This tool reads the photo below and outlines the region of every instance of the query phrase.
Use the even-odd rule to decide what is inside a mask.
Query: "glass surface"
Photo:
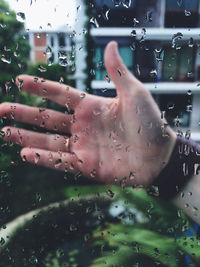
[[[198,198],[194,205],[189,202],[195,196],[193,191],[183,192],[177,187],[185,206],[180,209],[171,202],[160,199],[158,186],[146,186],[144,181],[136,180],[138,173],[145,173],[145,177],[139,176],[146,181],[156,173],[159,166],[162,170],[167,163],[166,158],[162,158],[169,136],[166,130],[169,124],[176,134],[200,143],[200,65],[199,38],[193,30],[199,29],[199,1],[191,0],[168,0],[164,1],[148,0],[84,0],[42,0],[0,0],[0,101],[9,107],[0,117],[0,267],[100,267],[104,266],[115,267],[190,267],[199,267],[200,257],[200,229],[196,222],[199,217]],[[116,60],[110,54],[106,69],[104,58],[106,45],[113,40],[117,41],[120,55],[124,63],[140,82],[132,83],[135,79],[126,76],[128,70],[119,63],[112,70],[112,64]],[[23,145],[28,149],[41,148],[40,152],[31,154],[33,165],[25,154],[20,155]],[[16,78],[20,74],[32,75],[30,83],[26,84],[27,80]],[[184,209],[191,211],[194,216],[194,221],[184,213]],[[196,164],[194,174],[199,175],[200,164]],[[188,157],[188,148],[185,144],[183,157]],[[150,91],[160,110],[159,110],[146,90]],[[32,109],[23,110],[22,105],[31,106]],[[84,163],[88,172],[81,170]],[[45,162],[50,168],[39,165]],[[117,77],[113,83],[110,76]],[[80,152],[81,157],[76,156],[76,151]],[[62,160],[70,154],[70,159]],[[90,168],[92,162],[96,168]],[[45,159],[44,150],[48,152]],[[143,150],[148,154],[140,154]],[[106,71],[110,67],[112,71]]]

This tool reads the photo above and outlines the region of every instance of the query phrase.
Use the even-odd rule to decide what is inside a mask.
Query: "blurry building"
[[[86,55],[85,44],[85,38],[86,30],[84,29],[87,18],[85,12],[85,6],[82,0],[76,0],[77,10],[76,15],[75,22],[74,26],[63,25],[63,27],[57,29],[53,29],[49,28],[49,30],[29,31],[28,37],[31,49],[30,55],[30,59],[32,63],[36,63],[41,62],[49,64],[57,63],[66,68],[66,71],[69,77],[75,80],[77,90],[85,90],[85,83],[84,85],[86,64],[85,59]]]
[[[66,68],[67,73],[72,74],[75,70],[74,66],[75,56],[75,44],[74,39],[73,32],[66,31],[65,29],[61,29],[54,31],[39,31],[41,32],[33,31],[29,32],[29,41],[31,48],[30,58],[33,63],[41,62],[46,63],[50,65],[54,63],[58,63],[62,66]]]
[[[92,28],[91,32],[94,42],[94,56],[93,61],[95,65],[95,77],[92,83],[93,94],[108,96],[115,96],[116,94],[113,83],[108,80],[103,60],[104,50],[107,43],[111,40],[116,40],[119,45],[119,51],[125,63],[128,67],[146,86],[150,90],[170,124],[176,128],[177,126],[186,129],[191,129],[193,139],[200,141],[200,82],[200,48],[200,33],[199,29],[200,23],[200,11],[199,0],[131,0],[94,0],[96,13],[95,17],[97,21],[96,25]]]

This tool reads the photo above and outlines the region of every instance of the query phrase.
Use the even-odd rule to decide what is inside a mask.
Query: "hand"
[[[75,114],[67,114],[54,111],[49,109],[44,110],[19,104],[9,103],[4,103],[0,105],[0,117],[14,118],[17,121],[43,127],[47,130],[55,131],[56,134],[40,133],[12,127],[6,127],[2,129],[5,133],[4,139],[19,144],[24,147],[21,151],[21,155],[23,159],[34,164],[40,165],[65,171],[76,172],[80,171],[85,175],[103,182],[110,184],[118,183],[122,180],[128,184],[141,184],[145,186],[149,185],[160,172],[168,161],[174,146],[176,138],[175,134],[161,117],[160,112],[149,91],[145,89],[144,85],[135,78],[125,66],[118,53],[117,44],[111,41],[106,47],[105,56],[105,63],[108,74],[114,83],[117,91],[117,98],[105,98],[83,93],[68,86],[50,81],[43,82],[39,79],[36,83],[33,76],[21,75],[16,79],[21,85],[21,90],[47,98],[65,107],[68,111],[73,110]]]

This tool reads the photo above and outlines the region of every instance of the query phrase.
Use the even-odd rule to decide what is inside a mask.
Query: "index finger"
[[[46,80],[32,76],[28,75],[21,75],[16,78],[16,83],[19,89],[23,90],[30,93],[35,94],[39,96],[47,98],[55,102],[60,105],[69,107],[72,109],[76,108],[75,107],[80,101],[83,96],[83,91],[82,93],[74,88],[70,86],[62,84],[61,84],[57,82]]]

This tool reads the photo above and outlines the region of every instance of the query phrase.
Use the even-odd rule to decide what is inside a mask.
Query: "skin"
[[[21,75],[15,80],[21,90],[47,98],[63,106],[68,110],[73,110],[74,114],[62,113],[47,109],[43,111],[38,108],[26,106],[15,103],[1,103],[0,108],[0,117],[12,118],[17,121],[39,126],[55,132],[55,134],[41,133],[10,127],[6,127],[1,130],[5,133],[4,139],[19,144],[24,147],[21,151],[22,158],[31,163],[64,171],[75,172],[80,171],[87,176],[109,184],[123,183],[127,185],[139,184],[146,186],[151,184],[168,162],[176,140],[176,135],[161,117],[161,113],[149,92],[140,81],[131,74],[124,64],[118,53],[117,44],[112,41],[107,45],[105,53],[105,65],[109,76],[115,85],[117,92],[117,98],[105,98],[83,93],[69,86],[50,81],[42,82],[40,78],[36,83],[33,76]]]

